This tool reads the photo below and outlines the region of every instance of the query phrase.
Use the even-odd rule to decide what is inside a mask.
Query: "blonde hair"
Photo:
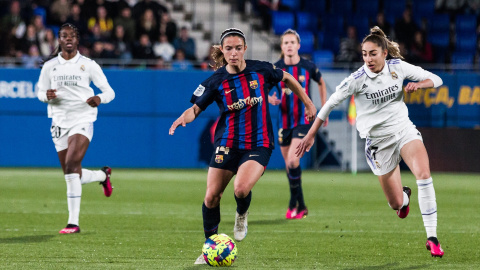
[[[220,40],[220,45],[213,45],[213,52],[211,53],[211,57],[214,62],[215,63],[211,66],[216,70],[228,64],[221,50],[220,49],[223,45],[223,41],[226,37],[231,36],[238,36],[242,38],[244,42],[244,45],[246,45],[246,41],[245,36],[241,30],[236,28],[228,28],[222,32]]]
[[[387,50],[389,55],[393,58],[398,58],[403,59],[405,58],[401,55],[398,43],[392,41],[388,39],[384,32],[377,26],[374,26],[374,27],[370,29],[370,34],[363,39],[362,45],[367,42],[371,42],[377,45],[382,48],[382,50],[388,49]]]
[[[292,34],[296,36],[298,42],[300,45],[301,40],[299,35],[295,30],[288,28],[290,29],[288,29],[281,35],[280,42],[282,45],[284,36],[289,35],[287,34]],[[282,59],[284,58],[284,54],[282,50],[281,53],[280,58]]]

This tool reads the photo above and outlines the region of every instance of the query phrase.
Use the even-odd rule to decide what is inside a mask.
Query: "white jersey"
[[[443,83],[440,77],[417,66],[412,65],[399,59],[392,59],[385,62],[385,65],[382,71],[378,73],[371,72],[368,67],[364,65],[345,79],[336,87],[336,91],[328,100],[317,115],[320,119],[325,120],[333,108],[352,95],[354,95],[357,113],[357,128],[362,138],[371,137],[383,137],[391,135],[402,129],[411,122],[408,116],[408,110],[406,105],[403,100],[403,83],[404,79],[408,79],[412,81],[422,81],[426,79],[430,79],[434,82],[434,87],[439,87]]]
[[[92,81],[102,92],[99,96],[102,103],[108,103],[115,98],[115,93],[109,84],[101,68],[95,61],[83,56],[78,51],[76,56],[70,60],[66,60],[59,55],[45,63],[42,68],[38,83],[38,99],[43,102],[48,103],[48,117],[52,119],[55,124],[63,128],[69,128],[77,124],[87,122],[94,122],[97,117],[97,108],[92,107],[86,103],[87,99],[95,95],[93,89],[89,86]],[[52,100],[47,100],[46,91],[49,89],[56,89],[57,98]]]

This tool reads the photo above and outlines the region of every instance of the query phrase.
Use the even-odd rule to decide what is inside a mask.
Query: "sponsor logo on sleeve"
[[[204,93],[205,89],[206,88],[202,85],[199,85],[195,91],[194,90],[194,95],[199,97]]]

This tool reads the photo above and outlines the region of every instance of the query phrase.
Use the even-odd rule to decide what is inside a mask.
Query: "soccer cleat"
[[[248,211],[241,215],[236,212],[236,218],[234,228],[234,236],[235,240],[240,241],[241,241],[246,237],[248,229],[248,224],[247,219],[248,215]]]
[[[203,253],[195,260],[194,264],[196,265],[207,264],[207,263],[203,254]]]
[[[308,214],[308,209],[306,208],[300,211],[296,214],[295,219],[299,219],[306,218]]]
[[[399,210],[396,211],[398,216],[403,219],[407,217],[409,213],[409,206],[410,202],[411,190],[409,187],[405,186],[403,188],[403,192],[406,193],[409,199],[409,201],[408,205],[403,207]]]
[[[103,186],[103,190],[106,197],[110,197],[113,191],[113,187],[112,187],[110,179],[112,170],[110,167],[106,166],[101,169],[106,175],[106,180],[99,183]]]
[[[79,226],[70,224],[68,224],[65,228],[59,231],[60,234],[65,234],[80,233],[80,229]]]
[[[297,209],[295,208],[292,209],[288,208],[287,209],[286,216],[285,214],[286,219],[295,219],[295,217],[297,214]]]
[[[431,251],[430,252],[432,257],[442,257],[444,254],[444,252],[437,238],[435,237],[431,237],[427,239],[426,246],[427,250]]]

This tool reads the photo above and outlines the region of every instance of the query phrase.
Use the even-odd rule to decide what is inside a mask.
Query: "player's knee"
[[[423,171],[422,171],[416,174],[416,178],[420,180],[421,178],[422,180],[429,179],[431,177],[430,172],[427,170]]]
[[[206,196],[204,202],[206,207],[207,206],[209,208],[213,208],[218,206],[220,202],[221,196]]]
[[[81,167],[79,162],[73,161],[67,161],[65,164],[65,174],[80,173],[81,173]]]
[[[246,187],[238,186],[240,187],[235,187],[234,192],[235,196],[238,198],[243,198],[247,197],[250,192],[250,190]]]

